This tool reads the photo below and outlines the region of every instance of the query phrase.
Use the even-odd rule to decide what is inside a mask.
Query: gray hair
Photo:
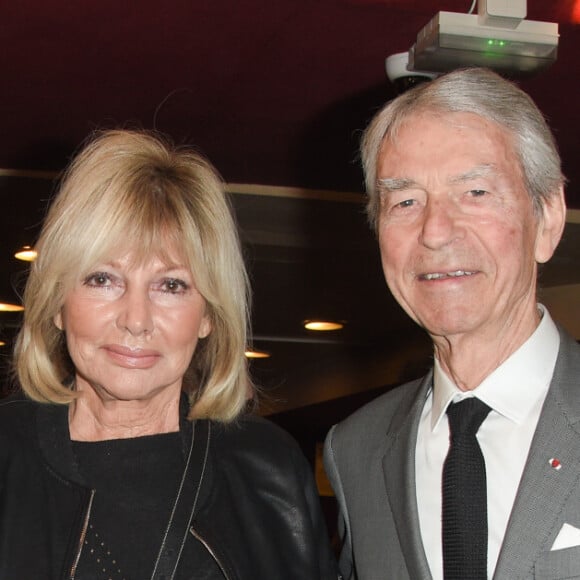
[[[543,116],[531,98],[515,84],[484,68],[469,68],[451,72],[432,81],[421,84],[389,102],[377,113],[364,133],[361,144],[361,154],[368,196],[367,212],[370,223],[376,230],[380,203],[377,185],[377,164],[381,149],[385,141],[395,141],[397,130],[407,119],[420,112],[433,111],[444,113],[460,112],[473,113],[506,129],[513,137],[515,152],[519,159],[527,191],[531,196],[536,212],[540,213],[545,200],[562,186],[566,180],[561,169],[561,161],[554,137]]]

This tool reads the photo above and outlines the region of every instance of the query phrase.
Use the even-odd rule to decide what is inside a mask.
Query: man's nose
[[[449,244],[460,236],[460,228],[458,224],[458,217],[456,208],[454,208],[451,201],[436,200],[430,199],[425,207],[420,235],[420,241],[425,247],[435,250],[439,249]]]

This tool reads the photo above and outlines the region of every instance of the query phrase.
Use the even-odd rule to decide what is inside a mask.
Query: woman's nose
[[[154,325],[152,313],[152,304],[148,292],[141,290],[127,290],[120,301],[117,322],[118,327],[129,332],[131,335],[138,336],[145,334],[149,334],[153,331]]]

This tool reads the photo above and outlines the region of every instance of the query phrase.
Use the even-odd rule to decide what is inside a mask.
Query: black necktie
[[[442,521],[443,563],[445,580],[487,580],[487,546],[488,540],[486,478],[484,458],[475,435],[491,409],[477,398],[468,398],[458,403],[450,405],[447,410],[450,432],[450,448],[443,467]]]

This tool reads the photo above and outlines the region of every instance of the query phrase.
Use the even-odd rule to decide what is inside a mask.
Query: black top
[[[75,580],[145,580],[150,578],[176,496],[184,465],[180,433],[175,433],[93,442],[73,442],[73,448],[81,474],[95,492],[86,534]],[[178,579],[197,580],[224,579],[210,554],[191,536],[186,544],[177,575]]]
[[[189,404],[184,396],[180,416],[179,432],[183,459],[191,457],[194,468],[187,483],[200,481],[195,511],[190,530],[186,532],[183,565],[178,567],[175,580],[206,579],[204,562],[212,563],[209,553],[215,557],[228,580],[336,580],[336,564],[331,552],[311,468],[295,441],[277,426],[259,416],[245,415],[228,424],[202,419],[192,422],[187,419]],[[95,493],[80,472],[69,433],[68,406],[37,403],[17,395],[0,401],[0,580],[71,580],[74,576],[85,520]],[[183,506],[176,515],[184,521],[190,518]],[[164,468],[156,463],[154,472],[164,473]],[[128,546],[131,553],[140,548]]]

